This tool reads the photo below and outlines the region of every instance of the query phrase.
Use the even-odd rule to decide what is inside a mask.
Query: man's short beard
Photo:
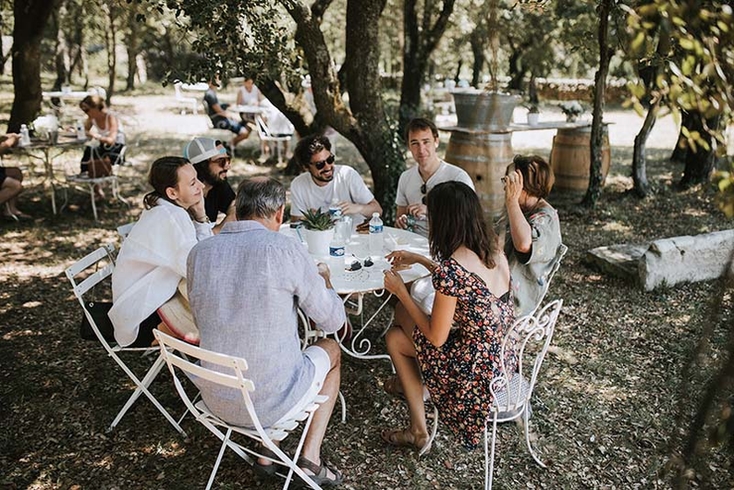
[[[197,169],[198,178],[205,184],[214,185],[220,181],[226,181],[226,176],[222,179],[219,178],[218,174],[215,174],[211,171],[210,162],[201,162],[203,165]]]

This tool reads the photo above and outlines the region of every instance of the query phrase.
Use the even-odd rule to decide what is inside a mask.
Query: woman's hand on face
[[[202,198],[197,202],[189,207],[190,212],[194,218],[194,219],[199,218],[206,215],[204,203],[204,199]]]
[[[408,268],[413,264],[417,262],[416,256],[414,253],[402,250],[398,250],[392,252],[385,257],[391,265],[393,270],[404,270]]]
[[[518,169],[503,178],[506,203],[518,202],[523,188],[523,178],[522,174]]]
[[[407,289],[402,278],[394,268],[390,270],[384,270],[384,285],[385,289],[399,298],[399,299],[404,297],[404,294],[407,294]]]

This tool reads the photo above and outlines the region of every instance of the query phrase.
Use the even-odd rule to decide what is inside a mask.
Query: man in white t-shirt
[[[382,209],[360,176],[352,167],[334,164],[335,159],[331,151],[331,144],[328,138],[322,135],[311,135],[300,140],[294,152],[295,158],[306,171],[294,179],[291,185],[291,221],[298,221],[306,210],[319,209],[326,212],[332,203],[336,203],[343,214],[351,216],[355,225],[359,224],[374,213],[382,214]]]
[[[462,182],[474,189],[473,181],[464,170],[440,159],[436,152],[439,145],[438,129],[432,121],[424,118],[415,118],[409,122],[406,128],[406,140],[413,157],[417,165],[403,172],[399,178],[396,201],[397,207],[396,227],[405,229],[410,227],[415,232],[427,237],[428,231],[427,209],[425,202],[425,196],[435,185],[449,181],[457,181]]]

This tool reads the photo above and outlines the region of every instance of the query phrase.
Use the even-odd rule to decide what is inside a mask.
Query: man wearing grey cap
[[[197,172],[197,177],[204,185],[204,199],[206,215],[212,223],[216,223],[220,211],[226,215],[224,219],[213,227],[213,233],[218,233],[225,222],[234,220],[234,203],[235,193],[227,179],[227,174],[230,168],[230,157],[222,142],[206,137],[196,137],[184,148],[184,155],[193,165]]]

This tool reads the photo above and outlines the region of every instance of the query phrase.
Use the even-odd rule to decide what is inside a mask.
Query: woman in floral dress
[[[389,255],[393,268],[385,273],[385,288],[395,295],[408,311],[415,325],[394,325],[388,332],[386,340],[389,353],[396,370],[399,387],[392,387],[404,394],[410,410],[410,428],[384,431],[381,436],[389,445],[414,447],[422,455],[430,449],[423,399],[423,383],[440,413],[442,420],[468,449],[475,447],[480,441],[492,401],[489,387],[493,377],[500,373],[500,350],[505,334],[515,319],[508,262],[491,227],[486,226],[479,200],[475,192],[463,183],[447,182],[435,187],[428,195],[428,213],[431,218],[429,237],[431,253],[439,262],[435,263],[424,257],[404,251],[396,251]],[[436,293],[431,316],[427,316],[415,303],[397,271],[401,268],[412,263],[420,263],[433,271],[432,278]],[[514,373],[516,361],[514,352],[507,352],[508,370]]]

